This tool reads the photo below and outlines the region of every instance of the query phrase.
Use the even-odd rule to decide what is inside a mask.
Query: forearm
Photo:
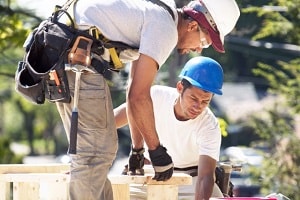
[[[214,185],[214,178],[211,176],[205,176],[207,177],[199,178],[198,177],[196,188],[195,196],[195,200],[209,200],[212,194]]]
[[[153,106],[152,101],[150,95],[144,94],[129,96],[127,102],[128,102],[127,107],[127,114],[130,125],[130,129],[134,132],[132,133],[133,145],[134,145],[138,146],[134,148],[140,148],[142,144],[140,144],[139,139],[140,141],[139,135],[142,135],[147,145],[149,150],[151,150],[156,149],[159,145],[159,141],[157,133],[155,128],[155,124],[153,110]]]
[[[127,117],[129,125],[131,132],[133,147],[135,148],[139,148],[143,147],[143,141],[145,141],[147,145],[149,150],[156,149],[159,145],[159,141],[157,133],[155,127],[154,115],[153,110],[152,100],[150,94],[150,89],[157,72],[157,63],[151,57],[141,54],[138,60],[134,61],[132,64],[128,85],[126,98],[127,104]]]
[[[198,173],[198,178],[196,186],[195,196],[195,200],[209,200],[212,194],[215,180],[215,176],[216,160],[215,160],[209,156],[205,155],[201,155],[199,156]]]
[[[124,126],[128,124],[127,116],[126,111],[126,103],[124,103],[122,104],[116,108],[114,110],[114,115],[116,123],[116,127],[119,128]]]

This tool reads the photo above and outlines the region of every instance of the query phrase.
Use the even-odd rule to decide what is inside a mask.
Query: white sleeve
[[[217,119],[213,114],[212,112],[207,112],[207,113],[204,117],[201,130],[200,130],[197,138],[197,142],[199,149],[199,155],[207,155],[211,157],[217,161],[219,160],[221,143],[221,130]]]

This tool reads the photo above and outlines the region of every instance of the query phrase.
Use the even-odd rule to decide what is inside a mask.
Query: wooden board
[[[68,186],[70,179],[70,174],[68,173],[70,169],[70,165],[66,164],[42,164],[44,165],[36,164],[11,164],[7,165],[3,163],[0,167],[0,199],[7,199],[10,194],[9,183],[13,182],[13,199],[18,200],[27,197],[32,200],[40,198],[39,191],[41,184],[45,184],[50,192],[47,195],[47,199],[49,196],[49,200],[56,199],[60,196],[62,200],[69,199],[68,194]],[[154,200],[158,199],[162,200],[167,199],[178,199],[178,185],[192,185],[192,177],[183,173],[174,173],[170,179],[166,181],[160,181],[152,180],[154,173],[152,168],[148,169],[146,168],[144,176],[111,175],[107,176],[111,180],[115,200],[130,200],[130,185],[138,185],[147,186],[147,200]]]
[[[154,174],[146,174],[143,176],[136,176],[118,175],[109,175],[109,178],[112,184],[133,184],[152,185],[191,185],[192,183],[192,177],[186,174],[182,173],[174,173],[172,177],[169,180],[165,181],[160,181],[152,180],[152,176],[153,178]]]
[[[172,177],[168,180],[166,181],[160,181],[152,180],[153,174],[147,174],[143,176],[137,176],[117,175],[109,175],[108,177],[112,184],[131,184],[154,185],[191,185],[192,183],[192,177],[188,175],[181,173],[174,173]],[[69,182],[69,174],[57,173],[10,173],[8,174],[0,174],[0,181],[7,182]]]
[[[70,170],[70,165],[68,164],[0,164],[0,174],[9,173],[58,173],[69,172]]]

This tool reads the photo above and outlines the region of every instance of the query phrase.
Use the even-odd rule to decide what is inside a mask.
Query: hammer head
[[[80,73],[88,72],[95,73],[92,69],[86,66],[76,64],[74,65],[67,64],[65,65],[65,69],[66,71],[70,71],[70,70],[74,72],[82,72]]]

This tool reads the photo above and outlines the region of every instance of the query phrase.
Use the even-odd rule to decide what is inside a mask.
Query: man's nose
[[[193,104],[193,108],[197,111],[201,110],[202,108],[201,103],[200,102],[196,102]]]

